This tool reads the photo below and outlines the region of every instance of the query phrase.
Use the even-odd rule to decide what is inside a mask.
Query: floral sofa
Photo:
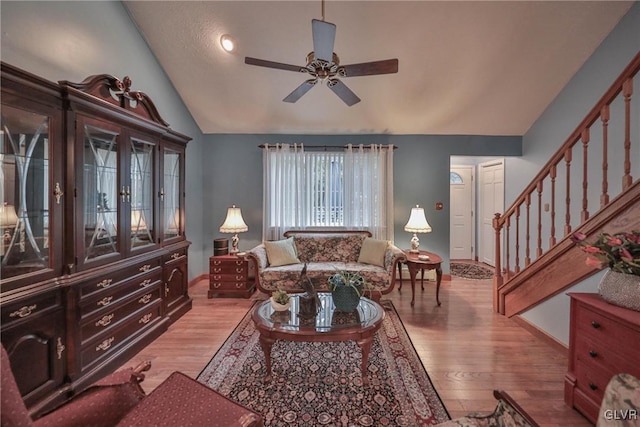
[[[336,231],[326,232],[289,230],[284,236],[293,241],[294,251],[297,257],[294,262],[284,265],[271,265],[266,246],[273,242],[265,242],[250,250],[246,255],[254,260],[256,286],[260,290],[268,294],[277,289],[283,289],[290,293],[303,292],[300,282],[300,275],[305,263],[307,267],[306,274],[318,291],[328,291],[328,277],[339,271],[359,272],[369,285],[369,289],[373,291],[370,295],[376,299],[392,290],[395,284],[395,273],[397,264],[405,259],[404,252],[390,242],[385,242],[379,265],[357,261],[362,260],[364,246],[374,241],[368,231]]]

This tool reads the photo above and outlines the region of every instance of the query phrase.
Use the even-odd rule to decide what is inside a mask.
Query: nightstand
[[[215,296],[238,296],[247,298],[255,291],[255,284],[253,266],[253,261],[245,257],[240,257],[235,255],[210,256],[210,272],[209,276],[210,282],[210,286],[208,292],[208,298]]]

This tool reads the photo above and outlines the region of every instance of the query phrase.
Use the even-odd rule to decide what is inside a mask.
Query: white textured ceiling
[[[305,74],[246,65],[243,57],[248,56],[295,65],[305,65],[305,55],[312,50],[311,19],[321,19],[321,1],[125,1],[125,5],[201,129],[205,133],[268,133],[347,134],[361,133],[523,135],[618,22],[634,2],[592,1],[497,1],[326,1],[325,20],[337,24],[335,51],[344,65],[398,57],[400,70],[397,74],[344,78],[343,82],[363,100],[350,108],[325,86],[316,86],[295,104],[283,103],[282,99],[307,78]],[[239,49],[231,55],[223,51],[217,42],[224,33],[233,35],[239,43]]]

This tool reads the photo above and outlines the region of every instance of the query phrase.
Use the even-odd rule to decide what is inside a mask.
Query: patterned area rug
[[[493,277],[494,271],[488,267],[476,264],[465,263],[459,262],[450,262],[450,271],[452,276],[460,277],[462,278],[479,280],[480,279],[490,279]]]
[[[272,348],[272,365],[273,379],[267,383],[262,382],[266,371],[264,355],[258,341],[259,334],[250,317],[251,309],[214,357],[199,375],[197,380],[263,415],[266,426],[420,426],[437,424],[450,418],[418,356],[391,301],[383,301],[386,312],[382,327],[375,336],[369,359],[369,386],[363,385],[360,369],[361,354],[356,342],[316,343],[277,341]]]

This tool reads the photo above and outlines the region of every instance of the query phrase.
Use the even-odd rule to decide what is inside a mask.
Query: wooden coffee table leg
[[[266,374],[264,380],[266,382],[271,381],[271,349],[273,344],[275,340],[269,337],[266,337],[261,334],[259,340],[261,347],[265,356],[266,366]]]
[[[365,385],[369,384],[369,381],[367,373],[368,361],[369,354],[371,349],[373,340],[373,336],[370,336],[357,341],[357,343],[361,350],[362,356],[362,366],[361,364],[362,378],[363,382]]]

